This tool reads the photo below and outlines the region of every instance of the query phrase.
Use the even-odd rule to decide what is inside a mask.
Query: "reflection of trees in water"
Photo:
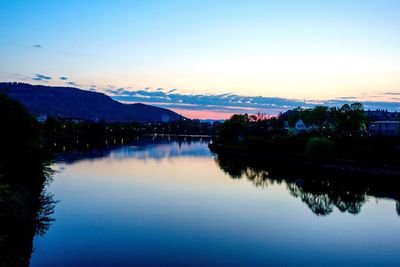
[[[252,168],[248,167],[243,171],[245,177],[252,182],[254,186],[259,187],[265,188],[268,187],[269,184],[272,184],[276,181],[272,179],[270,179],[268,171],[262,170],[256,170]]]
[[[56,203],[52,195],[46,192],[42,192],[40,195],[38,209],[34,220],[35,234],[43,236],[47,231],[52,223],[55,219],[51,216],[53,215]]]
[[[8,176],[2,176],[2,178],[6,178],[7,182],[2,181],[0,185],[0,266],[29,266],[30,259],[32,251],[32,243],[35,235],[44,235],[54,220],[52,216],[55,206],[55,202],[53,196],[43,191],[43,184],[46,178],[42,178],[42,183],[25,183],[15,182],[20,177]]]
[[[331,214],[335,205],[341,212],[348,212],[352,214],[358,214],[361,210],[362,205],[366,202],[367,198],[366,193],[356,193],[344,192],[345,196],[342,194],[343,192],[330,190],[330,191],[325,190],[321,188],[316,192],[311,192],[304,188],[299,186],[294,183],[288,183],[287,187],[290,193],[297,198],[300,198],[312,211],[314,213],[318,215],[326,215]]]
[[[294,169],[293,171],[295,179],[291,174],[284,178],[277,176],[272,176],[271,173],[265,170],[265,163],[256,162],[248,163],[242,159],[233,159],[218,155],[215,160],[219,167],[233,178],[238,179],[245,177],[257,187],[266,187],[272,184],[285,182],[291,195],[302,200],[314,214],[321,215],[327,215],[333,212],[335,207],[342,212],[347,212],[353,214],[357,214],[361,211],[361,207],[366,203],[370,189],[365,183],[355,180],[351,183],[347,182],[351,179],[321,178],[316,179],[310,178],[310,175],[299,178]],[[396,205],[397,212],[400,216],[400,202],[397,200]],[[287,169],[294,167],[286,167]],[[282,169],[278,169],[278,173]]]

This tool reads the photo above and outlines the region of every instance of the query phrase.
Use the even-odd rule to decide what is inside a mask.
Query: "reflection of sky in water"
[[[303,202],[289,194],[286,183],[270,183],[265,187],[257,187],[246,179],[232,179],[220,169],[204,143],[179,144],[175,143],[152,144],[140,148],[128,146],[113,150],[105,157],[94,160],[84,159],[71,164],[59,163],[55,167],[64,169],[57,174],[49,189],[59,201],[55,214],[56,221],[44,237],[35,238],[32,266],[194,266],[269,266],[273,265],[296,266],[396,266],[400,261],[398,250],[400,246],[400,218],[395,212],[395,205],[393,201],[369,198],[358,215],[340,212],[336,208],[328,217],[315,216]]]
[[[162,138],[154,139],[149,138],[139,142],[135,142],[127,145],[119,146],[109,146],[105,148],[84,152],[76,152],[64,153],[57,157],[59,162],[72,163],[82,160],[92,160],[108,158],[111,160],[120,160],[133,159],[144,160],[151,159],[160,160],[164,158],[181,157],[209,157],[211,154],[207,146],[209,139],[200,139],[196,142],[188,141],[166,141],[169,139]]]
[[[208,148],[208,147],[201,143],[195,143],[189,144],[185,142],[181,143],[175,142],[167,144],[152,145],[144,146],[126,146],[118,149],[111,152],[111,158],[116,159],[123,159],[132,158],[141,160],[152,159],[159,160],[164,158],[179,157],[209,157],[211,153]]]

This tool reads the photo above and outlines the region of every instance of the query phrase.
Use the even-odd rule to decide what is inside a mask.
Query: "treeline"
[[[261,115],[234,115],[223,123],[219,129],[217,138],[219,142],[228,142],[245,136],[256,135],[289,135],[293,134],[292,130],[300,119],[308,126],[307,132],[321,136],[341,136],[360,135],[365,134],[367,123],[367,116],[361,103],[354,103],[350,105],[346,104],[339,108],[335,107],[317,106],[307,109],[301,107],[282,113],[275,117],[268,117]]]
[[[140,136],[149,134],[182,135],[216,135],[217,123],[201,122],[198,120],[190,120],[186,119],[177,121],[153,123],[116,123],[96,122],[72,120],[68,120],[60,118],[49,117],[44,123],[39,125],[43,143],[48,145],[49,147],[56,146],[80,147],[89,145],[101,145],[125,142]]]
[[[316,106],[311,109],[298,108],[279,115],[280,120],[287,120],[289,127],[295,127],[296,122],[301,118],[307,126],[309,124],[313,131],[322,134],[334,134],[338,135],[361,134],[366,131],[367,121],[367,115],[362,104],[360,103],[354,103],[350,105],[344,104],[341,108],[322,106]]]
[[[340,108],[319,106],[309,109],[297,108],[270,118],[258,115],[234,115],[222,124],[214,141],[215,144],[219,144],[244,154],[249,153],[267,154],[273,157],[280,157],[301,160],[307,159],[314,160],[322,159],[327,160],[354,161],[372,166],[382,166],[386,164],[393,166],[400,166],[400,137],[384,137],[370,136],[367,131],[368,120],[362,104],[355,103],[350,105],[344,105]],[[307,126],[299,131],[296,126],[300,119]]]
[[[11,99],[0,93],[0,122],[2,126],[0,133],[0,173],[6,176],[10,173],[17,175],[21,179],[31,179],[32,169],[37,169],[39,173],[42,169],[42,164],[48,157],[44,154],[41,153],[40,142],[40,124],[31,115],[26,112],[25,108],[16,101]],[[26,173],[25,170],[31,170]]]

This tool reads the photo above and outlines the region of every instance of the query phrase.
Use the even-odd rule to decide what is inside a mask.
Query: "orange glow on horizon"
[[[235,113],[230,112],[216,111],[195,110],[191,110],[175,108],[171,108],[169,109],[187,118],[192,119],[202,119],[223,120],[228,119]]]

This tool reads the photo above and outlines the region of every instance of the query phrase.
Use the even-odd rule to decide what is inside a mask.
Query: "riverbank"
[[[318,172],[328,171],[343,172],[348,172],[363,175],[369,175],[376,176],[378,175],[390,177],[400,177],[400,169],[394,165],[381,163],[381,162],[372,164],[370,161],[361,161],[346,159],[322,157],[309,156],[298,154],[283,153],[275,154],[267,150],[263,150],[262,147],[255,148],[244,144],[238,143],[224,144],[212,143],[208,145],[212,152],[241,160],[251,161],[255,161],[259,163],[267,162],[276,166],[281,166],[284,168],[289,168],[308,171],[312,170]]]

